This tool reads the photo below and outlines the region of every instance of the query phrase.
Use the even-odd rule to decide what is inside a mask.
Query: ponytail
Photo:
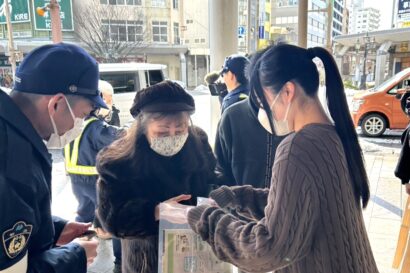
[[[328,51],[323,48],[317,47],[307,49],[307,53],[309,57],[316,57],[320,58],[324,65],[326,82],[326,96],[330,114],[335,123],[336,130],[342,142],[355,195],[357,201],[358,200],[362,199],[362,205],[365,209],[367,205],[370,197],[368,177],[367,176],[364,164],[363,156],[356,131],[352,120],[350,114],[345,94],[342,80],[336,64],[333,58]]]
[[[258,52],[252,57],[250,65],[248,67],[249,86],[250,90],[250,98],[254,100],[259,109],[261,104],[267,114],[272,133],[275,134],[275,131],[273,126],[272,113],[269,105],[265,97],[263,89],[261,84],[260,77],[260,72],[259,74],[262,58],[261,58],[264,54],[269,48]]]

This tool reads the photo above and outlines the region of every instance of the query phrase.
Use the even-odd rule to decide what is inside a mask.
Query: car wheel
[[[386,129],[387,123],[385,118],[378,114],[368,114],[363,120],[361,124],[362,131],[364,135],[372,137],[377,137],[383,134]]]

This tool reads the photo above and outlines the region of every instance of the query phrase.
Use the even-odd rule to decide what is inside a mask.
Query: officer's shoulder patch
[[[24,250],[28,242],[31,235],[33,225],[29,225],[22,221],[18,221],[20,222],[15,223],[12,228],[3,232],[2,236],[2,240],[5,251],[8,257],[12,259],[14,258]]]

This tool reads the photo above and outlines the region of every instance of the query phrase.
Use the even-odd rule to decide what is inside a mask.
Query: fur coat
[[[145,136],[138,136],[134,158],[113,162],[104,162],[103,156],[96,166],[100,175],[98,186],[98,215],[105,228],[115,236],[121,238],[122,248],[122,273],[157,273],[158,253],[158,221],[155,221],[154,212],[156,205],[180,194],[192,194],[192,199],[184,203],[190,205],[194,205],[198,196],[206,197],[216,180],[215,169],[216,162],[205,132],[198,128],[190,128],[188,139],[180,152],[172,157],[165,157],[156,153],[151,149]]]

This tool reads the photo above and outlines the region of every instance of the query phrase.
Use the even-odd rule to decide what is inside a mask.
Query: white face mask
[[[151,142],[150,145],[151,149],[155,151],[157,153],[163,156],[169,157],[174,155],[178,153],[183,147],[188,137],[188,133],[173,136],[161,137],[151,138]]]
[[[50,115],[51,122],[53,127],[54,133],[52,133],[46,145],[48,149],[59,149],[63,148],[66,144],[68,144],[80,135],[83,129],[83,125],[84,119],[79,118],[75,117],[75,116],[66,98],[64,97],[66,102],[72,118],[74,122],[74,124],[73,128],[69,130],[62,135],[60,136],[58,133],[57,127],[55,122],[52,116]]]
[[[290,130],[288,124],[287,118],[291,103],[287,107],[284,119],[280,121],[276,120],[274,116],[272,116],[272,120],[276,136],[282,136],[286,135],[290,133]],[[258,114],[258,120],[260,123],[268,132],[272,134],[271,126],[270,126],[268,117],[266,111],[262,108],[260,108]],[[270,107],[272,113],[273,115],[273,107],[279,97],[279,92],[278,94]]]

